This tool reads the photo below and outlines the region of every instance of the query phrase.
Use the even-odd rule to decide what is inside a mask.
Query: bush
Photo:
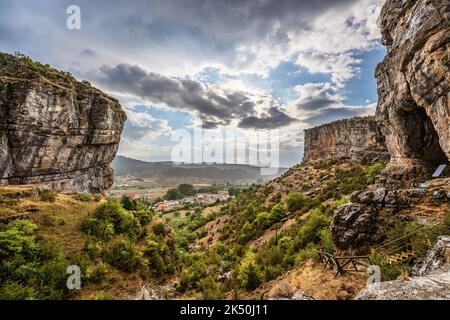
[[[54,243],[49,243],[42,241],[37,241],[34,233],[37,227],[30,220],[17,220],[8,224],[5,230],[0,232],[0,299],[62,299],[68,296],[66,284],[66,269],[69,264],[65,259],[61,247]]]
[[[52,191],[48,189],[39,189],[38,192],[39,197],[41,201],[52,202],[54,202],[56,199],[56,194]]]
[[[204,300],[220,300],[225,298],[225,296],[220,287],[217,283],[217,282],[211,275],[200,280],[199,283],[200,290],[202,291],[202,296],[200,297]]]
[[[166,233],[166,229],[164,223],[157,223],[152,226],[152,230],[154,234],[160,236],[164,236]]]
[[[139,220],[130,212],[121,207],[121,206],[117,201],[109,199],[107,203],[98,207],[92,216],[88,216],[82,223],[82,230],[89,235],[94,236],[105,241],[110,240],[115,233],[120,234],[126,234],[128,238],[134,241],[142,234],[142,227]]]
[[[296,256],[295,257],[295,265],[299,265],[303,262],[309,259],[317,259],[318,257],[317,251],[315,246],[311,243],[310,243],[303,249],[299,250]]]
[[[272,220],[272,215],[268,212],[262,212],[258,214],[257,215],[256,220],[260,228],[265,229],[269,228],[273,223]]]
[[[321,244],[323,251],[324,251],[331,254],[332,253],[334,252],[334,247],[332,239],[331,230],[329,227],[327,227],[320,229],[318,232],[320,239]]]
[[[113,266],[120,270],[128,272],[132,272],[137,268],[139,259],[138,253],[136,247],[134,243],[124,238],[122,238],[114,242],[108,251],[108,262]]]
[[[84,193],[80,193],[82,194],[76,194],[73,198],[76,200],[83,202],[90,202],[92,199],[91,195]]]
[[[374,182],[376,177],[385,167],[385,165],[381,163],[376,163],[365,169],[365,173],[370,182]]]
[[[255,261],[255,256],[253,252],[249,251],[246,255],[241,264],[239,268],[238,278],[241,282],[241,285],[248,290],[254,290],[260,285],[261,281],[261,277],[260,270],[258,266]]]
[[[281,220],[286,217],[287,213],[285,208],[280,204],[276,204],[278,205],[273,206],[270,213],[273,222],[277,222]]]
[[[319,241],[320,237],[319,230],[326,227],[330,227],[331,218],[323,213],[318,209],[315,209],[310,212],[307,220],[304,225],[301,226],[297,234],[295,241],[296,247],[300,249],[305,247],[309,243],[315,243]]]
[[[294,192],[293,193],[289,193],[287,197],[286,198],[286,203],[289,211],[294,212],[301,209],[304,203],[304,196],[302,193]]]
[[[136,210],[136,203],[135,201],[130,199],[128,196],[124,195],[121,200],[121,204],[123,208],[127,210],[132,211]]]

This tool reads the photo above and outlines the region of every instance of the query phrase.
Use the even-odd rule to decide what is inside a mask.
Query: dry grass
[[[316,299],[323,300],[342,300],[351,299],[355,296],[357,292],[364,288],[366,281],[365,273],[347,273],[347,275],[334,277],[335,273],[327,269],[322,271],[323,266],[320,264],[316,264],[309,260],[305,264],[266,284],[262,287],[254,292],[254,297],[259,299],[264,292],[264,299],[275,297],[291,297],[294,292],[298,291],[302,291]]]

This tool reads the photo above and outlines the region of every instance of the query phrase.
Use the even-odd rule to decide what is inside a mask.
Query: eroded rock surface
[[[34,62],[25,57],[17,57],[0,53],[0,184],[46,184],[59,191],[100,192],[112,186],[113,172],[109,165],[116,154],[126,116],[117,100],[92,87],[88,82],[78,82],[71,75]]]
[[[448,180],[442,180],[441,183],[427,189],[402,189],[390,190],[383,188],[371,189],[354,192],[351,196],[350,202],[337,208],[334,213],[331,226],[332,240],[336,247],[343,250],[350,249],[355,249],[376,244],[382,241],[386,231],[382,227],[386,225],[386,220],[395,215],[400,214],[402,210],[407,209],[409,210],[420,204],[423,205],[435,206],[450,203],[450,197],[447,197],[448,189]],[[445,195],[442,199],[439,195],[439,202],[435,198],[434,194]],[[418,210],[424,210],[419,207]]]
[[[435,166],[447,162],[450,157],[450,101],[449,97],[450,81],[450,6],[449,0],[388,0],[383,7],[380,18],[383,44],[387,47],[388,53],[383,62],[378,65],[376,72],[379,97],[376,116],[381,126],[391,157],[390,162],[383,174],[389,179],[404,181],[407,185],[411,181],[427,180]]]
[[[385,144],[384,137],[381,132],[377,123],[373,117],[367,117],[363,118],[355,118],[337,121],[306,130],[305,131],[304,156],[303,161],[305,163],[327,160],[348,159],[363,163],[388,162],[389,156]]]

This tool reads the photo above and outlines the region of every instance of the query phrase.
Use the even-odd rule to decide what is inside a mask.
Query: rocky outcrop
[[[363,163],[387,162],[389,158],[382,133],[373,117],[366,117],[364,118],[354,118],[345,120],[341,120],[316,127],[311,129],[305,130],[304,154],[303,163],[309,163],[326,160],[349,159]]]
[[[78,82],[70,74],[56,71],[49,66],[37,63],[26,57],[0,54],[0,184],[45,184],[59,191],[100,192],[112,186],[113,172],[109,165],[116,154],[126,116],[117,100],[92,87],[88,82]]]
[[[373,190],[357,191],[351,195],[351,202],[337,208],[334,213],[331,228],[333,242],[338,249],[357,249],[363,246],[375,244],[381,241],[384,236],[384,230],[380,227],[384,225],[384,217],[381,212],[391,215],[398,213],[398,212],[422,201],[428,191],[421,189],[410,189],[388,190],[384,188],[380,188]]]
[[[450,237],[446,236],[441,236],[432,250],[427,253],[426,257],[413,268],[412,277],[407,280],[399,280],[370,284],[356,296],[356,299],[363,300],[423,300],[450,299]]]
[[[357,191],[352,194],[350,198],[350,202],[339,207],[334,212],[331,226],[332,240],[336,247],[343,250],[352,249],[358,249],[364,246],[368,246],[380,243],[385,237],[385,228],[389,223],[390,218],[396,216],[401,216],[403,210],[408,209],[410,211],[423,211],[426,206],[432,207],[445,206],[450,203],[450,189],[449,185],[450,179],[441,179],[428,183],[428,187],[423,189],[401,189],[389,190],[385,188],[380,188]]]
[[[391,158],[384,172],[385,178],[404,181],[407,186],[410,181],[427,180],[435,166],[447,162],[450,157],[450,39],[450,2],[446,0],[387,0],[381,12],[380,20],[383,44],[387,46],[388,53],[383,62],[379,64],[376,70],[379,97],[376,116],[381,126]]]

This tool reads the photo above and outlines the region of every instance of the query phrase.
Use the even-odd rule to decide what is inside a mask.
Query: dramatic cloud
[[[253,116],[261,108],[265,108],[263,103],[265,97],[254,97],[248,92],[228,90],[216,87],[208,87],[195,80],[184,78],[174,78],[155,73],[148,72],[137,66],[121,64],[114,67],[102,66],[99,71],[92,76],[96,82],[110,90],[122,93],[130,93],[154,103],[162,103],[170,107],[178,108],[183,110],[197,112],[199,117],[203,120],[205,128],[213,128],[219,125],[228,125],[235,119],[245,119],[241,124],[248,128],[272,128],[286,125],[294,120],[274,107],[269,108],[266,117],[258,119]]]
[[[278,109],[274,107],[269,109],[268,114],[262,117],[257,117],[253,116],[245,118],[237,125],[241,128],[246,128],[267,129],[275,129],[286,126],[290,124],[296,120],[292,118]]]

